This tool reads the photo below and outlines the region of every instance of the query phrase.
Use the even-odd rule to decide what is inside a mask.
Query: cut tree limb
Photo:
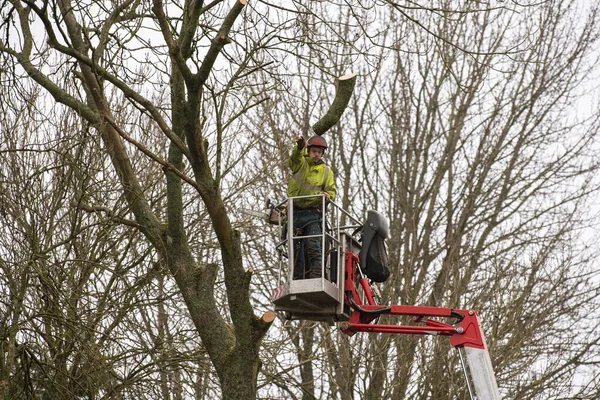
[[[326,114],[317,121],[312,127],[315,134],[321,136],[336,124],[337,124],[346,108],[352,95],[356,81],[357,73],[352,73],[337,78],[337,89],[335,98]]]
[[[276,315],[275,312],[271,311],[268,311],[264,313],[262,317],[263,322],[270,324],[271,323],[275,320]]]

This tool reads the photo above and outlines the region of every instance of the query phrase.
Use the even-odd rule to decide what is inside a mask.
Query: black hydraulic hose
[[[382,307],[381,309],[375,310],[366,310],[362,308],[354,301],[352,295],[351,297],[351,292],[348,292],[347,295],[348,300],[352,308],[362,313],[371,314],[386,314],[392,311],[390,307]]]
[[[383,307],[377,310],[368,310],[364,309],[357,304],[352,297],[351,292],[347,292],[346,296],[350,304],[353,309],[362,313],[371,314],[387,314],[391,312],[391,307]],[[464,315],[458,312],[451,310],[450,315],[457,319],[456,323],[460,323],[464,319]]]
[[[460,323],[464,319],[464,315],[455,311],[452,310],[450,314],[451,314],[451,316],[457,319],[457,322],[455,323]]]

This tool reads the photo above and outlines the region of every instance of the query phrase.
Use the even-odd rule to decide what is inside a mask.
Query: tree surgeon
[[[306,196],[317,196],[307,198],[295,199],[294,204],[294,230],[296,235],[304,235],[309,236],[322,234],[322,222],[323,218],[322,199],[319,195],[324,195],[326,202],[335,200],[337,189],[335,185],[333,170],[325,164],[323,158],[324,152],[328,147],[326,141],[320,136],[312,136],[306,143],[303,137],[297,138],[289,160],[289,164],[293,175],[288,184],[287,193],[289,197]],[[313,237],[298,241],[299,249],[295,253],[294,279],[313,278],[321,278],[322,255],[321,238]]]

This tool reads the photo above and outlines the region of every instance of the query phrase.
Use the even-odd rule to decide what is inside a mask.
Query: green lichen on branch
[[[321,136],[337,123],[340,119],[348,104],[353,93],[356,81],[357,73],[342,76],[337,79],[337,89],[335,98],[326,114],[317,121],[312,127],[315,134]]]

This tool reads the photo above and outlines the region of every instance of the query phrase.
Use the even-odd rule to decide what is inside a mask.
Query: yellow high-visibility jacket
[[[289,181],[287,191],[289,197],[323,194],[321,193],[325,192],[329,193],[332,201],[336,198],[337,189],[335,184],[333,171],[321,159],[315,164],[304,150],[299,150],[296,144],[292,151],[289,161],[289,165],[293,174],[292,179]],[[304,208],[321,206],[322,198],[311,198],[307,199],[298,199],[295,204]]]

